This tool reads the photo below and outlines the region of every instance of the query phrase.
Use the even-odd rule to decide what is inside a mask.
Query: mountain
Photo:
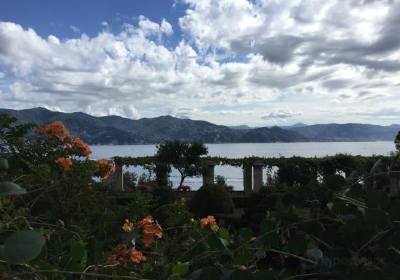
[[[43,108],[34,108],[23,110],[0,109],[0,114],[5,113],[17,118],[20,123],[35,123],[41,125],[47,124],[56,121],[62,121],[70,131],[73,136],[78,136],[86,142],[90,144],[154,144],[161,143],[167,140],[179,140],[187,142],[199,141],[206,143],[257,143],[280,142],[304,142],[309,140],[295,131],[285,130],[277,127],[269,128],[243,129],[239,130],[203,121],[176,118],[171,116],[162,116],[154,118],[143,118],[138,120],[134,120],[116,116],[95,117],[81,112],[69,113],[54,112]]]
[[[321,124],[289,128],[289,130],[297,132],[308,138],[312,141],[394,141],[398,131],[400,130],[400,125],[381,126],[377,125],[365,124],[350,123],[346,124]]]
[[[238,125],[236,126],[228,126],[228,128],[240,130],[253,129],[253,128],[247,125]]]

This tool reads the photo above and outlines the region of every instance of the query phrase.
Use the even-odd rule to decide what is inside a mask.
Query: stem
[[[322,273],[313,273],[298,275],[283,279],[286,280],[290,280],[300,278],[308,277],[323,276],[327,276],[342,273],[340,272],[326,272]],[[319,279],[321,278],[316,278]]]
[[[6,279],[13,279],[16,277],[26,276],[31,275],[42,273],[50,273],[55,274],[60,273],[58,274],[77,275],[84,276],[97,277],[111,279],[121,279],[142,280],[148,280],[150,279],[128,276],[108,275],[95,273],[79,272],[66,271],[60,270],[55,270],[39,270],[21,273],[14,274],[7,277]]]
[[[250,248],[248,249],[259,251],[263,251],[268,252],[281,254],[289,257],[303,261],[311,264],[315,265],[318,263],[315,261],[313,261],[309,259],[305,258],[304,258],[300,256],[285,252],[273,249],[265,248]]]

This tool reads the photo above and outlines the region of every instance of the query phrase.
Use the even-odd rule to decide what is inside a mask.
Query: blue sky
[[[2,1],[0,11],[0,107],[21,109],[40,106],[66,112],[81,111],[98,116],[114,114],[130,118],[152,117],[169,114],[177,117],[199,119],[227,125],[288,125],[300,122],[307,123],[354,122],[383,124],[400,123],[400,37],[400,0],[334,0],[328,1],[310,0],[161,0],[139,1],[107,0],[87,1],[14,0]]]

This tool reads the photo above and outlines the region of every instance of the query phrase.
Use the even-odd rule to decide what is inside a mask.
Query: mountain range
[[[157,144],[169,140],[179,140],[187,142],[199,141],[206,143],[255,143],[288,142],[329,141],[365,141],[394,140],[400,125],[383,126],[363,124],[323,124],[313,125],[297,124],[292,126],[278,127],[266,127],[252,128],[246,125],[233,127],[229,127],[210,123],[210,122],[178,118],[170,116],[162,116],[154,118],[144,118],[136,120],[115,116],[95,117],[81,112],[69,113],[56,112],[41,108],[34,108],[22,110],[0,109],[0,114],[7,114],[17,118],[20,123],[35,123],[39,125],[44,125],[56,121],[62,121],[70,131],[73,136],[77,136],[89,144]]]

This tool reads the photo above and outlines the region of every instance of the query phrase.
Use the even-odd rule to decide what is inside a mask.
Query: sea
[[[317,142],[295,143],[249,143],[227,144],[207,144],[209,156],[218,156],[230,158],[240,158],[252,156],[267,157],[290,157],[294,156],[311,157],[321,157],[340,153],[344,154],[368,156],[373,155],[387,155],[396,150],[392,141],[378,141],[376,142]],[[151,156],[155,155],[157,149],[156,145],[98,145],[96,146],[91,146],[93,159],[98,159],[103,158],[110,159],[115,156],[129,156],[134,157]],[[220,175],[226,177],[227,184],[234,186],[234,190],[243,190],[243,173],[241,168],[226,166],[215,166],[215,175]],[[194,177],[192,178],[186,178],[184,184],[190,186],[194,191],[202,186],[202,177]],[[179,185],[180,177],[178,170],[172,170],[169,178],[175,188]],[[138,176],[147,171],[140,167],[124,167],[124,170],[134,171]],[[267,175],[265,170],[263,176],[264,182]]]

